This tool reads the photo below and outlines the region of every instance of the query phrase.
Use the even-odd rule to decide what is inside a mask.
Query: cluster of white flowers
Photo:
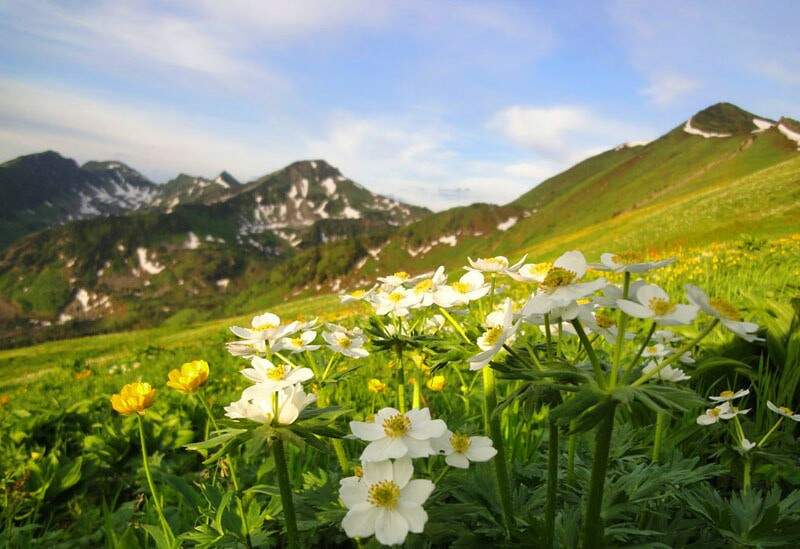
[[[340,496],[348,510],[342,525],[349,538],[374,536],[383,545],[402,544],[409,532],[421,533],[427,521],[427,514],[422,506],[435,488],[434,483],[426,479],[411,479],[413,472],[412,459],[442,454],[449,466],[466,469],[470,462],[485,462],[497,454],[489,437],[471,437],[450,431],[442,419],[432,419],[428,408],[416,409],[404,413],[388,407],[377,412],[371,422],[352,421],[349,425],[354,436],[368,443],[360,457],[362,473],[341,480]]]
[[[696,422],[700,425],[711,425],[716,423],[721,420],[727,420],[732,419],[739,415],[743,415],[748,413],[751,409],[740,409],[730,403],[735,400],[739,399],[749,394],[749,389],[745,389],[734,392],[730,390],[723,391],[717,396],[708,397],[712,401],[718,404],[712,408],[707,409],[705,413],[697,417]]]
[[[310,368],[297,366],[281,355],[281,350],[294,354],[319,350],[323,343],[315,343],[318,337],[318,320],[306,322],[294,321],[288,324],[282,324],[280,318],[271,312],[253,317],[250,328],[234,326],[229,330],[241,339],[227,344],[228,351],[235,356],[241,356],[250,359],[250,367],[240,371],[253,385],[243,391],[240,399],[225,407],[226,415],[233,419],[246,419],[261,423],[277,423],[285,426],[296,421],[303,409],[316,400],[316,395],[306,393],[302,384],[315,376]],[[326,347],[335,353],[352,358],[362,358],[370,354],[363,347],[365,340],[360,329],[349,329],[333,324],[326,324],[322,337]],[[276,355],[281,361],[278,365],[263,355]]]

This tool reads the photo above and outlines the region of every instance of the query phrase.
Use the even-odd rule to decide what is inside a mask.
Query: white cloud
[[[521,162],[508,165],[503,168],[504,173],[514,177],[528,179],[534,182],[539,182],[553,175],[559,171],[560,166],[555,163],[547,161],[539,162]]]
[[[565,105],[545,106],[530,106],[516,105],[504,109],[494,114],[488,121],[488,127],[499,132],[514,143],[537,153],[544,159],[562,165],[566,162],[573,162],[585,157],[587,151],[603,150],[621,142],[639,139],[650,135],[650,131],[632,124],[611,119],[597,114],[585,107]]]
[[[677,99],[682,97],[698,89],[698,83],[692,79],[679,74],[671,73],[654,75],[650,80],[650,84],[642,90],[642,94],[646,96],[656,105],[663,106],[671,103]]]

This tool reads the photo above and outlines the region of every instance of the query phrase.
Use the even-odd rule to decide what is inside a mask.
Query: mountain
[[[36,338],[191,320],[211,315],[242,313],[305,294],[328,292],[369,284],[380,274],[400,270],[420,272],[443,264],[457,268],[467,256],[528,253],[531,261],[545,260],[566,249],[579,248],[591,253],[629,249],[667,252],[671,248],[740,237],[743,233],[766,238],[800,232],[800,124],[787,116],[774,121],[723,102],[698,112],[651,143],[626,143],[587,159],[545,181],[507,205],[475,204],[433,213],[372,194],[321,160],[298,162],[240,186],[229,198],[197,200],[116,217],[75,221],[19,239],[0,254],[0,331],[8,345]]]
[[[65,158],[52,150],[42,153],[23,156],[0,165],[0,250],[23,235],[43,228],[75,219],[101,215],[114,215],[148,206],[158,193],[157,186],[139,173],[119,162],[90,162],[80,167],[74,160]]]
[[[235,195],[243,186],[232,176],[224,170],[216,178],[212,179],[182,174],[164,184],[160,189],[159,196],[150,203],[155,207],[161,207],[168,210],[180,204],[191,204],[195,203],[208,204],[223,201]]]

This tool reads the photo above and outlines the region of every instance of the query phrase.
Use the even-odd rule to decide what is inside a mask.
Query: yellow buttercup
[[[167,385],[175,390],[189,394],[194,392],[208,380],[209,374],[209,366],[207,362],[203,360],[197,360],[184,364],[178,369],[174,369],[169,372]]]
[[[144,414],[144,410],[152,406],[155,397],[156,391],[149,383],[135,382],[124,386],[118,394],[111,395],[111,403],[114,410],[121,414],[128,415],[133,413]]]

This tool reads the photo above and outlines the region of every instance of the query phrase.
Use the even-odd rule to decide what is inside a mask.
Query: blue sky
[[[199,0],[166,2],[9,1],[0,7],[0,160],[50,148],[79,160],[114,159],[128,163],[159,183],[181,172],[211,176],[224,169],[245,181],[302,158],[324,158],[370,189],[437,209],[477,201],[506,202],[582,158],[624,142],[652,140],[709,104],[726,99],[765,117],[800,116],[800,5],[795,1],[594,2],[306,0],[260,2]]]

